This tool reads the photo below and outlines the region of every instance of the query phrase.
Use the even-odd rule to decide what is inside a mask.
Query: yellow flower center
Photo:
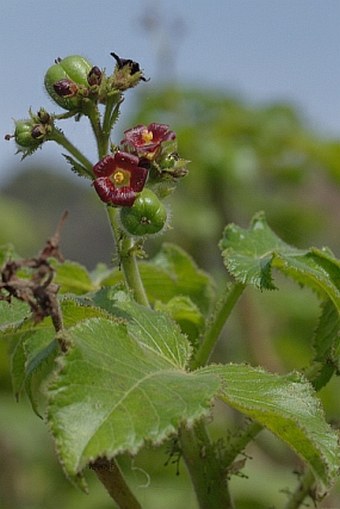
[[[149,131],[146,129],[142,131],[141,135],[143,142],[147,144],[148,143],[152,142],[153,138],[153,134],[152,131]]]
[[[128,186],[130,182],[130,174],[122,169],[118,169],[113,173],[112,178],[113,182],[117,187]]]

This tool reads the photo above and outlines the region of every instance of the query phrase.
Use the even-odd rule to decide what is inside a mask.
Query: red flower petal
[[[175,132],[170,130],[168,125],[164,124],[150,123],[147,129],[153,133],[155,142],[156,140],[161,142],[165,141],[173,140],[177,137],[176,136]]]
[[[117,189],[116,187],[114,195],[112,197],[112,202],[114,205],[126,207],[131,207],[136,199],[137,197],[137,193],[132,190],[128,187],[124,187]]]
[[[132,167],[138,167],[139,162],[139,158],[136,156],[127,152],[119,151],[120,152],[116,152],[114,156],[116,164],[116,167],[120,167],[128,171],[132,170]]]
[[[101,200],[106,203],[118,206],[122,206],[131,207],[133,204],[138,194],[130,187],[126,187],[116,188],[112,182],[109,177],[99,177],[94,180],[93,184]]]
[[[138,157],[129,153],[124,152],[120,151],[112,155],[108,155],[106,156],[93,166],[93,170],[94,174],[98,177],[109,176],[113,174],[119,167],[131,173],[136,171],[143,170],[143,174],[146,170],[138,167],[139,161]]]
[[[115,159],[115,155],[107,155],[97,163],[93,166],[93,170],[94,174],[98,177],[102,177],[111,175],[114,171],[116,167]]]

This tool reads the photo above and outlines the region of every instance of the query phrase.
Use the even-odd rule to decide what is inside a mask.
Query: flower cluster
[[[150,204],[150,197],[152,192],[155,209],[159,206],[157,200],[165,198],[174,190],[176,181],[187,174],[186,160],[180,158],[177,152],[176,134],[166,124],[154,123],[147,125],[138,125],[125,131],[123,138],[118,146],[111,145],[111,152],[94,165],[68,140],[56,122],[73,117],[77,121],[83,115],[88,117],[94,130],[100,154],[107,154],[110,144],[110,133],[117,120],[125,91],[144,81],[148,81],[144,76],[139,63],[131,59],[121,58],[116,53],[110,52],[115,61],[113,72],[109,74],[80,55],[70,55],[64,58],[58,57],[45,73],[44,80],[45,88],[53,101],[67,112],[59,114],[50,114],[41,107],[37,114],[30,112],[28,118],[16,122],[15,133],[4,136],[8,140],[14,138],[23,157],[30,155],[46,141],[55,141],[70,153],[65,155],[76,174],[92,178],[94,188],[103,202],[116,207],[131,209],[137,200],[135,212],[143,210],[140,222],[149,224],[149,229],[156,229],[158,225],[150,223],[150,218],[144,211],[146,204]],[[160,216],[165,216],[164,210]],[[125,209],[124,220],[127,213]]]
[[[125,131],[123,140],[122,140],[118,151],[111,155],[106,156],[93,167],[93,172],[95,176],[94,186],[101,200],[111,205],[122,207],[131,207],[144,187],[152,169],[153,165],[157,165],[161,155],[168,142],[176,140],[176,136],[175,132],[171,131],[167,125],[162,124],[153,123],[147,126],[140,125]],[[160,179],[162,177],[161,172],[159,172]]]

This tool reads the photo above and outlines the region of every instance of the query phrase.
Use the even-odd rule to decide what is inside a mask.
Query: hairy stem
[[[107,101],[104,113],[102,128],[102,131],[104,140],[103,144],[106,146],[106,150],[108,152],[110,135],[112,128],[114,124],[117,120],[119,115],[120,107],[123,100],[123,96],[120,92],[119,94],[110,96]]]
[[[181,448],[184,459],[193,483],[200,509],[233,509],[233,504],[230,495],[227,481],[226,472],[212,445],[203,422],[199,422],[191,429],[187,429],[182,427],[180,436]]]
[[[118,465],[114,460],[100,459],[91,465],[91,467],[95,472],[98,478],[105,487],[111,497],[117,504],[120,509],[142,509],[142,507],[131,491],[126,483]]]
[[[226,467],[231,466],[237,457],[245,448],[250,441],[254,439],[257,434],[263,429],[262,425],[254,421],[251,421],[242,429],[235,435],[228,439],[228,449],[223,456]]]
[[[209,359],[226,321],[243,291],[245,286],[241,284],[234,284],[226,294],[216,314],[211,322],[210,326],[206,332],[202,342],[195,355],[192,362],[191,369],[195,369],[205,365]]]
[[[127,288],[132,291],[135,299],[138,303],[146,306],[150,306],[148,300],[140,274],[136,256],[136,247],[132,238],[123,234],[118,224],[117,213],[117,209],[111,207],[107,207],[107,211],[117,248],[119,259]]]
[[[135,253],[135,246],[133,240],[130,238],[125,238],[122,242],[123,248],[121,252],[121,263],[124,276],[127,285],[129,289],[133,291],[135,300],[140,304],[147,306],[149,306],[148,300],[142,280],[140,274]]]
[[[89,120],[95,137],[97,142],[98,155],[99,159],[103,158],[107,152],[107,147],[105,142],[101,125],[101,119],[99,110],[97,105],[90,102],[87,106],[86,114]]]
[[[302,506],[303,503],[306,498],[307,497],[312,495],[312,489],[315,482],[315,478],[310,470],[307,470],[303,475],[300,480],[299,484],[295,492],[291,494],[290,498],[288,502],[285,507],[285,509],[297,509]]]

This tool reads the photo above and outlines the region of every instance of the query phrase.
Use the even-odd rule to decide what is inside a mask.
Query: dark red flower
[[[125,152],[119,151],[112,155],[107,155],[93,167],[93,171],[96,177],[94,181],[94,186],[99,196],[103,202],[118,206],[122,206],[131,207],[136,199],[138,194],[144,188],[148,173],[147,169],[139,166],[139,157]]]
[[[166,141],[174,140],[176,136],[175,132],[171,131],[167,125],[163,124],[152,123],[147,126],[139,125],[124,132],[125,137],[121,142],[122,146],[126,149],[137,154],[140,158],[141,156],[150,160],[154,159],[162,143]]]

